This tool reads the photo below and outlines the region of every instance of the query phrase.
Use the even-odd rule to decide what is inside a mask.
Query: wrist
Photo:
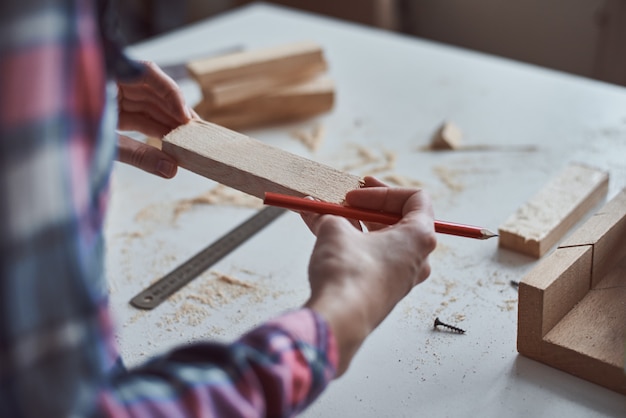
[[[363,342],[376,326],[371,319],[371,315],[366,305],[355,293],[345,292],[340,289],[326,289],[314,293],[304,306],[314,311],[327,322],[336,340],[339,358],[337,376],[342,375],[347,369],[353,357]]]

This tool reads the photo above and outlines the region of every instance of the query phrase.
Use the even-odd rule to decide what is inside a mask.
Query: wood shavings
[[[395,169],[397,157],[396,153],[391,151],[385,150],[383,154],[384,159],[381,165],[373,168],[365,174],[372,176],[381,172],[391,171]]]
[[[463,184],[458,181],[458,173],[445,167],[438,166],[433,168],[433,171],[438,177],[451,191],[455,192],[459,192],[464,190]]]
[[[325,136],[325,127],[321,123],[317,123],[310,131],[304,130],[296,130],[291,132],[291,134],[294,138],[298,140],[304,145],[312,152],[316,152],[319,148]]]
[[[396,165],[397,155],[395,152],[387,150],[381,150],[376,152],[366,147],[357,144],[352,146],[356,149],[356,155],[357,161],[346,165],[341,170],[348,172],[364,169],[362,176],[370,175],[393,170]]]
[[[518,300],[516,299],[510,299],[503,301],[504,305],[498,305],[502,312],[503,311],[514,311],[517,306]]]
[[[249,283],[239,280],[232,276],[224,274],[219,274],[218,276],[218,280],[220,280],[226,283],[247,288],[255,288],[255,286]]]
[[[177,202],[174,208],[174,218],[175,220],[183,213],[198,205],[218,205],[242,207],[253,208],[261,208],[263,205],[262,200],[254,196],[249,195],[242,192],[220,184],[212,189],[196,197],[189,199],[184,199]]]
[[[403,187],[407,187],[422,188],[424,184],[418,180],[413,179],[399,174],[392,173],[387,175],[382,178],[382,181],[398,186]]]
[[[245,298],[246,303],[261,303],[268,297],[270,292],[267,288],[256,283],[242,280],[231,275],[213,271],[202,276],[168,299],[167,303],[176,307],[174,314],[166,315],[163,319],[166,324],[174,324],[181,321],[185,321],[190,325],[199,325],[210,315],[213,309],[217,309],[234,303]]]

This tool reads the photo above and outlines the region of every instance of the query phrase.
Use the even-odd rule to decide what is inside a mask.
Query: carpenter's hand
[[[198,116],[186,104],[181,91],[175,82],[168,76],[155,64],[151,62],[144,62],[146,69],[144,75],[138,80],[127,83],[118,83],[118,106],[119,110],[118,129],[125,131],[135,131],[151,137],[155,137],[160,139],[172,130]],[[118,160],[130,164],[151,173],[167,178],[173,177],[177,170],[177,163],[172,157],[156,148],[119,134],[118,143]]]
[[[311,286],[311,296],[306,306],[320,313],[329,323],[337,339],[340,356],[338,373],[342,374],[347,368],[353,356],[363,341],[413,287],[426,279],[430,273],[428,257],[436,245],[433,213],[429,198],[425,192],[415,189],[387,187],[375,179],[368,176],[365,180],[365,187],[349,192],[346,197],[346,203],[351,206],[402,214],[402,218],[397,224],[386,227],[371,225],[370,232],[364,233],[357,229],[346,219],[330,215],[302,214],[304,220],[318,238],[309,264],[309,278]]]

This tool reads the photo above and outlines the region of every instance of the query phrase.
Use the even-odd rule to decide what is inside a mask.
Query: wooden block
[[[593,289],[544,337],[545,343],[544,355],[551,365],[577,376],[626,394],[626,374],[624,374],[624,344],[626,340],[626,265],[626,257],[619,263],[614,265],[612,270],[602,279],[599,288]]]
[[[462,137],[462,132],[457,126],[449,122],[444,122],[440,128],[435,133],[431,142],[430,148],[434,150],[452,150],[460,148]]]
[[[549,365],[626,395],[626,375],[624,368],[626,329],[626,257],[624,251],[624,225],[626,221],[625,196],[623,191],[578,229],[553,253],[536,266],[520,283],[517,350],[522,354]],[[603,262],[607,264],[600,270],[597,264]]]
[[[589,291],[591,279],[592,247],[587,245],[582,247],[560,248],[548,256],[544,262],[539,264],[524,277],[519,286],[519,299],[525,301],[518,306],[518,351],[529,357],[537,357],[541,355],[541,343],[543,338],[584,296]]]
[[[329,111],[333,108],[335,94],[333,81],[327,77],[320,77],[298,85],[282,89],[273,94],[259,97],[222,109],[215,111],[204,100],[195,107],[196,112],[203,118],[211,122],[235,130],[260,126],[274,123],[298,120],[306,118]]]
[[[300,42],[274,47],[246,51],[190,62],[187,66],[189,73],[195,78],[202,88],[207,106],[216,109],[255,97],[271,93],[277,88],[299,83],[316,76],[328,68],[320,46],[311,42]]]
[[[499,227],[499,246],[538,258],[542,256],[560,240],[571,227],[606,196],[608,189],[608,173],[597,169],[580,164],[570,164],[558,176],[553,179],[504,223]]]
[[[299,196],[312,196],[328,202],[341,203],[348,191],[362,186],[361,178],[290,153],[228,129],[208,122],[194,120],[170,132],[163,140],[163,150],[176,158],[180,166],[225,185],[260,198],[264,197],[264,192],[273,192]]]
[[[261,73],[255,76],[220,83],[208,86],[203,86],[204,105],[213,110],[218,110],[241,102],[272,93],[281,88],[296,85],[307,81],[326,71],[326,66],[324,62],[310,67],[303,71],[283,74],[277,73]]]
[[[623,189],[620,193],[572,234],[560,244],[561,248],[582,245],[593,245],[594,251],[592,273],[592,287],[613,268],[616,263],[626,256],[626,189]]]

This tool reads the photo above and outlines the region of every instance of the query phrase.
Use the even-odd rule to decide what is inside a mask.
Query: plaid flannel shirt
[[[103,220],[107,203],[109,177],[115,155],[115,116],[106,94],[107,71],[119,77],[131,77],[142,69],[128,61],[106,33],[106,3],[84,0],[4,1],[0,5],[0,417],[164,416],[173,417],[212,416],[293,416],[312,402],[334,376],[337,359],[335,341],[326,323],[312,311],[304,309],[288,313],[251,331],[233,344],[199,343],[175,350],[132,370],[124,369],[114,343],[114,333],[107,305],[104,266]]]

